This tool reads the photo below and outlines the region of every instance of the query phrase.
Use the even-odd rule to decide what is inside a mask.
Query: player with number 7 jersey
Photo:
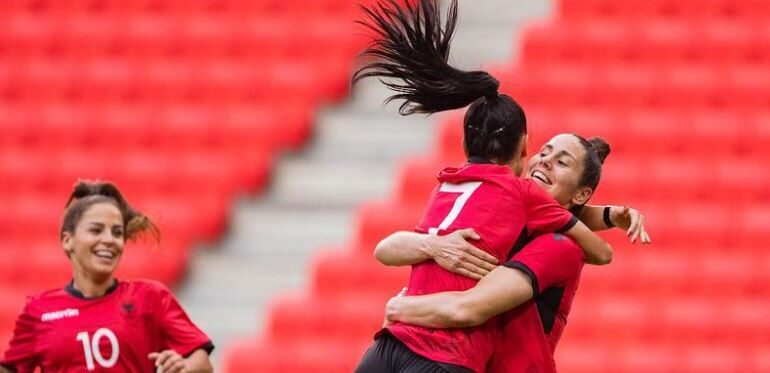
[[[449,2],[445,21],[440,14],[441,6],[437,0],[408,0],[401,2],[383,0],[363,8],[369,19],[360,22],[373,33],[373,40],[361,55],[372,58],[364,61],[353,77],[354,82],[367,77],[379,77],[396,93],[387,100],[402,99],[401,114],[432,113],[467,107],[463,123],[463,145],[468,161],[464,166],[446,168],[439,175],[439,184],[434,191],[417,231],[422,233],[443,234],[462,228],[474,228],[483,239],[475,245],[504,262],[518,241],[540,234],[562,232],[576,240],[590,261],[609,262],[611,248],[534,183],[520,178],[526,156],[527,124],[525,112],[512,97],[499,92],[499,81],[485,71],[462,71],[448,64],[451,41],[458,21],[458,0]],[[375,345],[367,351],[356,372],[482,372],[492,351],[497,331],[494,319],[485,324],[474,328],[438,330],[395,322],[376,335]],[[407,295],[419,295],[449,291],[462,291],[472,288],[477,282],[442,269],[434,260],[413,265]]]
[[[476,245],[494,256],[501,262],[505,262],[516,245],[541,234],[553,232],[565,232],[577,224],[577,219],[532,181],[517,177],[509,167],[493,164],[472,157],[465,166],[444,168],[440,173],[438,179],[440,183],[433,192],[426,210],[416,230],[421,233],[427,233],[443,235],[459,228],[473,227],[482,238]],[[497,332],[497,324],[491,321],[478,327],[458,329],[433,329],[402,323],[391,324],[386,330],[414,352],[433,361],[465,367],[475,371],[483,371],[487,356],[491,355]],[[477,281],[445,270],[433,260],[413,265],[407,295],[421,295],[453,290],[467,290],[476,285]],[[476,362],[475,357],[484,357]]]

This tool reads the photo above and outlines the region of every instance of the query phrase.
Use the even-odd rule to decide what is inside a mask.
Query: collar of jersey
[[[69,294],[77,298],[85,300],[92,300],[101,298],[110,294],[116,290],[118,286],[118,281],[119,280],[115,279],[112,285],[109,286],[106,291],[103,295],[89,298],[85,296],[81,291],[77,290],[74,286],[74,280],[70,281],[65,288],[65,291]]]
[[[484,158],[475,156],[473,157],[469,157],[467,161],[468,164],[492,164],[492,162]]]

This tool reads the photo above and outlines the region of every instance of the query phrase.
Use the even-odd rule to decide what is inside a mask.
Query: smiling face
[[[72,263],[74,271],[89,278],[106,279],[111,277],[114,272],[121,257],[125,243],[124,232],[124,222],[120,211],[114,204],[107,202],[95,203],[84,211],[80,219],[75,226],[73,231],[65,231],[62,235],[62,247]]]
[[[586,154],[585,148],[581,144],[577,137],[565,134],[556,136],[543,146],[538,153],[534,154],[530,159],[525,177],[532,179],[557,200],[560,204],[566,208],[586,203],[592,194],[591,188],[578,186],[583,172]]]

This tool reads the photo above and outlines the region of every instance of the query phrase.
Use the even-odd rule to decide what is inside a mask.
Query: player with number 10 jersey
[[[88,300],[70,284],[62,289],[45,292],[39,295],[30,297],[17,323],[13,340],[1,363],[6,366],[13,367],[18,373],[34,371],[34,366],[40,366],[44,372],[106,371],[121,372],[155,372],[154,362],[148,358],[149,353],[170,349],[177,351],[183,357],[198,349],[203,349],[210,353],[213,347],[210,339],[192,323],[171,292],[162,284],[150,281],[116,281],[103,296]]]
[[[10,345],[0,360],[0,373],[31,373],[39,369],[47,373],[84,372],[148,372],[180,373],[192,371],[206,373],[214,371],[208,358],[213,349],[210,338],[193,324],[171,292],[160,283],[147,280],[119,281],[113,276],[123,254],[126,241],[135,240],[141,233],[149,232],[158,237],[158,230],[148,218],[130,206],[116,186],[108,183],[82,181],[77,183],[66,206],[60,233],[62,248],[72,267],[73,279],[66,286],[29,297],[25,306],[18,318]]]

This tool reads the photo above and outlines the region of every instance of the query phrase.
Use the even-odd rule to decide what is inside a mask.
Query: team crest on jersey
[[[61,310],[42,314],[41,319],[42,322],[46,322],[53,321],[66,318],[70,318],[79,316],[79,309],[69,309]]]
[[[133,303],[123,303],[122,306],[123,313],[132,314],[135,309]]]

